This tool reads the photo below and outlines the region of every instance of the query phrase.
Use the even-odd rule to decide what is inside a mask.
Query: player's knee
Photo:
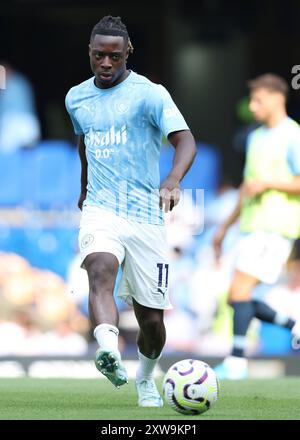
[[[248,290],[243,282],[241,282],[240,277],[236,276],[234,276],[231,285],[229,289],[228,302],[229,304],[233,302],[243,301],[248,298]]]
[[[163,320],[159,317],[151,317],[144,319],[142,323],[141,324],[141,329],[145,335],[150,336],[153,341],[155,341],[160,340],[164,338],[164,327]]]
[[[251,299],[251,291],[246,290],[248,289],[242,289],[242,288],[237,290],[233,289],[230,289],[228,297],[228,301],[227,301],[229,305],[233,302],[248,301]]]

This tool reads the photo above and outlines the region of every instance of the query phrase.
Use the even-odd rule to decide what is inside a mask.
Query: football
[[[168,404],[177,412],[187,415],[193,415],[202,414],[212,407],[218,398],[219,392],[219,381],[213,369],[207,364],[199,360],[189,359],[184,359],[172,365],[164,376],[163,385],[163,391],[164,397]]]

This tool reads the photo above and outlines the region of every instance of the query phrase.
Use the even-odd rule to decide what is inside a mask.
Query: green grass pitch
[[[231,420],[268,419],[295,419],[300,420],[300,378],[289,378],[262,380],[228,381],[222,382],[219,399],[215,406],[203,415],[195,416],[185,416],[175,412],[166,404],[163,408],[141,408],[137,407],[134,385],[133,381],[117,390],[107,380],[44,379],[21,378],[17,379],[0,379],[0,419],[4,420],[37,419],[86,420],[90,419],[97,420],[193,420],[197,419],[206,420],[213,420],[227,419]],[[162,380],[158,380],[160,390]]]

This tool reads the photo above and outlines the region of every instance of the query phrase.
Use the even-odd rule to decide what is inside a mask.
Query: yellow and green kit
[[[258,128],[251,133],[248,140],[248,146],[244,176],[245,181],[259,180],[272,182],[275,181],[287,182],[294,178],[295,175],[300,175],[300,127],[295,121],[288,117],[275,127],[270,129],[264,126]],[[294,239],[300,237],[300,195],[288,194],[288,193],[270,189],[254,197],[248,198],[243,201],[240,218],[240,228],[242,232],[249,232],[260,230],[271,232],[275,232],[283,236]]]

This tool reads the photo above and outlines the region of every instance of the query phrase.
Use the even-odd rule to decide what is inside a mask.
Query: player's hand
[[[227,230],[225,227],[220,227],[215,234],[213,238],[213,245],[216,263],[219,264],[222,251],[222,243],[226,234]]]
[[[161,209],[163,209],[165,213],[172,210],[178,203],[180,198],[180,184],[179,180],[175,177],[173,176],[169,176],[162,184],[159,191],[160,197],[159,205]]]
[[[86,198],[86,193],[81,193],[78,201],[78,207],[81,211],[82,209],[83,203]]]
[[[254,197],[262,193],[268,189],[269,189],[269,186],[267,182],[258,180],[253,180],[255,181],[244,182],[242,186],[241,187],[241,193],[243,197]]]

